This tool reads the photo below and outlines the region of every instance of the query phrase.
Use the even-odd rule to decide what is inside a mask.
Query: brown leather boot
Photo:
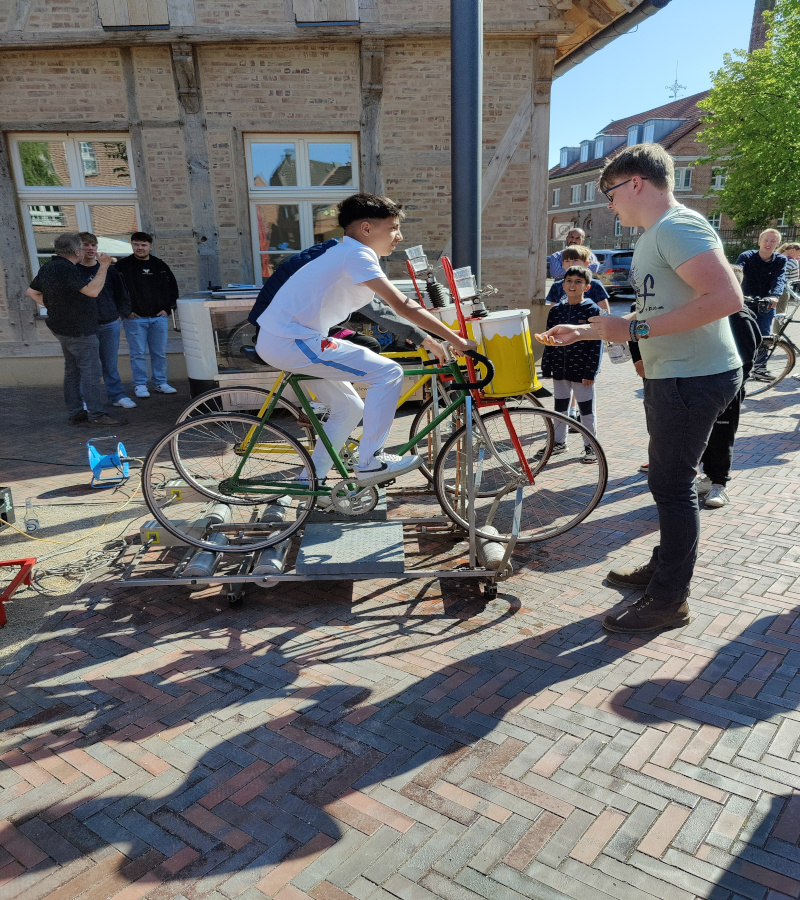
[[[665,604],[646,595],[618,613],[606,616],[602,624],[603,628],[611,632],[632,634],[656,632],[683,627],[691,622],[689,607],[686,599]]]

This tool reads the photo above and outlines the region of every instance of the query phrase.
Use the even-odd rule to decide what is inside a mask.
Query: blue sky
[[[551,130],[549,166],[557,165],[561,146],[577,146],[581,140],[591,139],[610,121],[623,118],[669,102],[671,97],[666,87],[675,81],[676,63],[678,67],[678,81],[687,87],[677,95],[682,98],[711,87],[710,73],[722,67],[724,54],[735,49],[747,49],[755,0],[672,0],[667,7],[554,81],[552,89]]]

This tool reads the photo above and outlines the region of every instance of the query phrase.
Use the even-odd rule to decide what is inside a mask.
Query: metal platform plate
[[[401,524],[389,522],[364,522],[355,523],[328,522],[307,524],[295,567],[298,575],[327,575],[343,577],[367,573],[378,577],[401,574],[405,571],[405,557],[403,543],[403,528]]]

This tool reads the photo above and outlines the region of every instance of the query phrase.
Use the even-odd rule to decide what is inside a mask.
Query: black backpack
[[[748,378],[755,358],[762,341],[762,337],[756,315],[746,306],[729,316],[731,326],[735,342],[743,363],[743,378]]]

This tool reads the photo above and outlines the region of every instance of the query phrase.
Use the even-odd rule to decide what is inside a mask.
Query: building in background
[[[0,258],[5,276],[0,282],[0,380],[9,383],[10,359],[37,358],[36,366],[15,366],[17,379],[41,377],[43,358],[57,358],[60,349],[25,297],[25,289],[59,233],[87,229],[121,251],[132,229],[155,234],[154,252],[169,262],[184,293],[218,284],[259,282],[290,253],[337,234],[335,203],[357,190],[386,193],[406,204],[405,244],[423,244],[433,258],[444,252],[450,240],[450,4],[445,0],[401,3],[377,0],[98,0],[70,5],[58,0],[0,5]],[[483,278],[500,288],[499,302],[510,307],[534,305],[544,296],[550,84],[559,66],[568,67],[665,5],[668,0],[484,0],[484,151]],[[389,276],[404,274],[402,252],[388,262]]]
[[[724,166],[717,164],[696,165],[706,152],[705,146],[696,140],[703,114],[696,104],[708,95],[702,92],[626,118],[610,122],[595,138],[582,141],[578,147],[562,147],[560,162],[549,171],[548,214],[548,247],[559,250],[570,227],[577,225],[586,231],[588,244],[599,248],[630,247],[635,241],[639,229],[623,227],[596,186],[606,160],[622,147],[644,142],[659,142],[674,158],[676,170],[675,197],[683,204],[702,213],[718,229],[732,229],[732,222],[718,212],[714,194],[724,183],[726,175]]]

